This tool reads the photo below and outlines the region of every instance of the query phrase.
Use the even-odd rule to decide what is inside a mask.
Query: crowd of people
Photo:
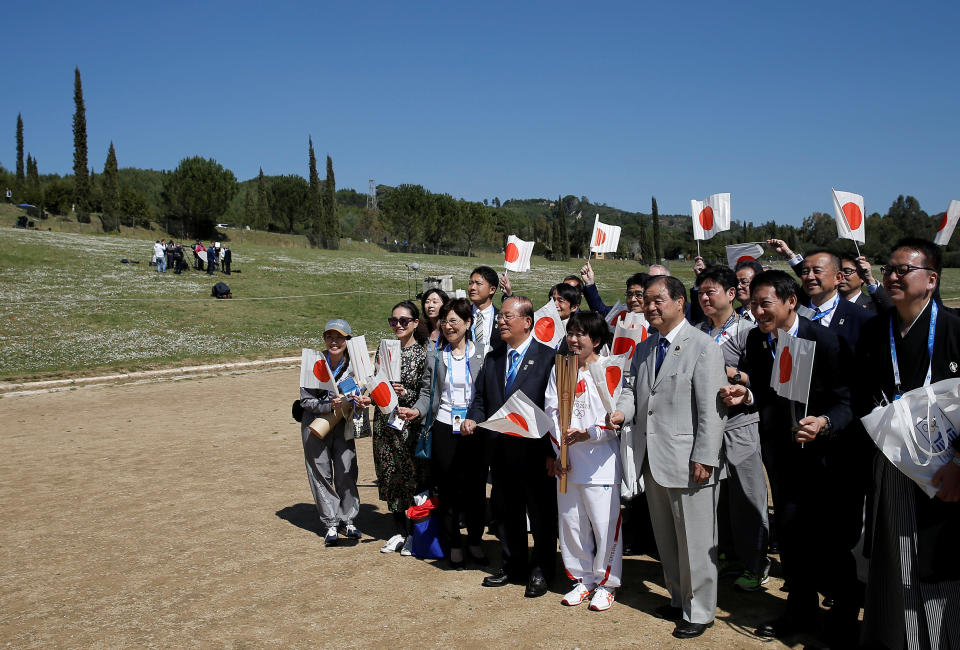
[[[219,241],[210,243],[207,248],[197,239],[190,249],[193,255],[193,268],[202,272],[206,268],[207,275],[212,275],[218,270],[227,275],[231,275],[232,251],[227,244],[222,245]],[[154,242],[151,264],[157,267],[157,273],[164,273],[170,270],[179,275],[188,268],[182,242],[161,239]]]
[[[380,496],[394,517],[395,533],[380,550],[410,555],[412,531],[404,512],[424,490],[435,496],[450,569],[489,565],[481,541],[486,524],[499,539],[501,564],[481,582],[491,588],[521,583],[526,597],[541,597],[557,579],[557,544],[570,587],[561,604],[605,611],[613,606],[622,579],[622,556],[641,547],[634,536],[648,520],[670,599],[651,614],[675,622],[675,638],[698,638],[714,623],[719,579],[730,575],[738,589],[752,593],[768,582],[772,553],[779,553],[787,598],[783,611],[772,621],[757,621],[756,635],[781,639],[804,633],[831,647],[960,648],[960,567],[955,560],[960,536],[960,440],[953,440],[953,455],[933,476],[933,499],[895,467],[868,436],[859,418],[910,390],[960,376],[960,318],[940,301],[941,250],[930,241],[906,238],[893,245],[879,282],[866,259],[820,250],[797,256],[782,239],[766,242],[787,260],[797,276],[747,260],[732,268],[696,261],[695,285],[689,289],[659,264],[626,279],[623,303],[650,332],[637,347],[614,408],[605,407],[588,367],[610,353],[611,331],[590,263],[548,290],[567,333],[555,350],[532,337],[535,305],[530,298],[514,294],[508,277],[482,265],[470,274],[466,300],[431,288],[415,302],[398,302],[387,319],[401,345],[401,379],[393,385],[399,402],[393,415],[375,415],[373,449]],[[354,522],[360,508],[352,413],[371,405],[370,396],[301,388],[306,469],[329,546],[341,535],[362,537]],[[778,344],[784,336],[816,341],[808,401],[802,405],[782,397],[769,385]],[[529,438],[500,434],[480,426],[520,391],[554,422],[548,436]],[[349,323],[340,318],[328,322],[323,333],[326,359],[337,381],[350,376]],[[569,427],[562,431],[554,362],[557,352],[577,354],[578,374]],[[311,418],[342,410],[346,414],[323,439],[309,434]],[[853,550],[861,540],[869,568],[866,585],[859,579]],[[433,449],[427,462],[413,451],[422,432],[430,431]],[[570,451],[566,466],[559,461],[561,441]],[[560,476],[566,476],[567,491],[557,490]],[[625,514],[635,530],[623,530]]]

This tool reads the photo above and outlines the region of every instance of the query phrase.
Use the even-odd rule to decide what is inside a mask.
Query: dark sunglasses
[[[392,317],[388,318],[389,327],[396,327],[399,323],[399,325],[404,328],[406,327],[417,319],[406,317],[399,318]]]

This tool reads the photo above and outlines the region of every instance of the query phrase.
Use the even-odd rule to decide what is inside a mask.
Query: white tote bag
[[[957,438],[960,425],[960,379],[948,379],[909,391],[890,404],[876,408],[861,420],[867,432],[881,451],[895,467],[912,480],[931,498],[939,491],[931,482],[933,475],[955,454],[951,444]]]

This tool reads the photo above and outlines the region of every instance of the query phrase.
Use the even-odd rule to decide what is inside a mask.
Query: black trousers
[[[463,436],[453,433],[450,425],[434,421],[432,428],[431,476],[438,492],[438,507],[436,515],[440,516],[444,532],[451,549],[463,548],[460,530],[460,515],[464,515],[467,528],[467,544],[473,546],[481,545],[485,518],[487,466],[484,461],[483,441],[480,435]]]

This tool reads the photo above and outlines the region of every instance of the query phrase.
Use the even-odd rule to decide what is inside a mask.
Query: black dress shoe
[[[501,567],[495,574],[485,577],[482,582],[482,586],[487,587],[500,587],[508,585],[510,582],[509,574]]]
[[[447,561],[451,570],[463,571],[466,567],[466,560],[455,561],[451,559]]]
[[[543,576],[538,573],[533,573],[530,578],[526,586],[524,597],[529,598],[534,598],[542,596],[547,593],[548,589],[547,582]]]
[[[672,634],[675,638],[684,639],[694,638],[702,635],[707,628],[712,626],[714,622],[703,624],[690,622],[682,620],[677,622],[676,627]]]
[[[681,621],[683,613],[682,608],[673,606],[669,604],[658,606],[654,611],[654,615],[661,619],[671,621]]]
[[[760,625],[756,630],[755,634],[760,637],[765,638],[775,638],[782,639],[802,632],[811,631],[815,626],[805,619],[791,616],[784,616],[773,621]]]

